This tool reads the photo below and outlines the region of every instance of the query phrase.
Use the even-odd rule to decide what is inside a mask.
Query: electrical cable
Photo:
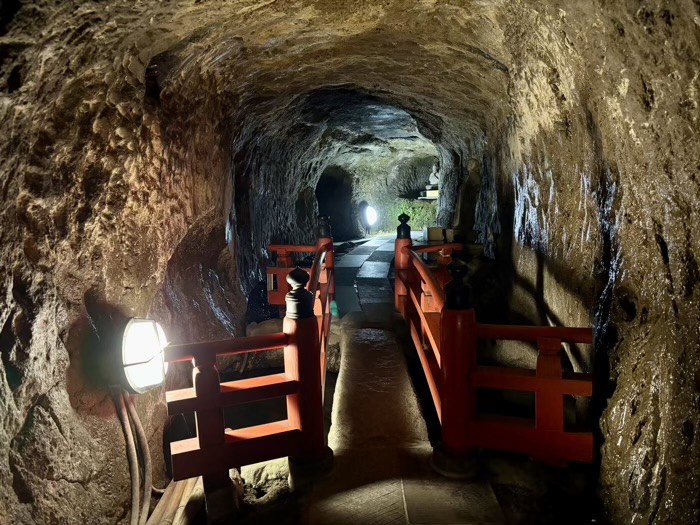
[[[129,467],[131,483],[131,506],[130,525],[139,525],[139,468],[136,448],[127,410],[125,398],[121,389],[113,389],[113,399],[122,427],[125,439],[127,450],[127,456]]]
[[[130,417],[135,429],[139,447],[143,461],[144,474],[143,493],[143,500],[140,518],[137,525],[146,525],[149,512],[152,486],[152,465],[150,452],[147,438],[136,409],[133,397],[125,392],[125,396]]]

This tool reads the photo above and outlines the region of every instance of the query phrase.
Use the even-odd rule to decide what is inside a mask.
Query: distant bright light
[[[366,219],[369,226],[373,226],[376,222],[378,218],[378,214],[376,210],[371,206],[367,206],[366,210],[365,211]]]
[[[122,362],[129,387],[136,393],[142,393],[162,384],[168,367],[164,362],[163,348],[167,345],[166,337],[162,328],[158,323],[152,320],[134,318],[129,321],[125,329],[122,344]]]

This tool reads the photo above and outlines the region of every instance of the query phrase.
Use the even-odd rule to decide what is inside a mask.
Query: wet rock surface
[[[442,187],[436,224],[451,225],[456,209],[500,264],[514,320],[596,326],[596,350],[572,349],[572,367],[596,373],[601,502],[611,523],[660,524],[697,523],[700,506],[696,491],[700,462],[700,385],[699,232],[698,80],[700,39],[697,4],[689,1],[599,3],[580,0],[446,3],[437,1],[341,2],[336,0],[97,3],[30,1],[4,3],[0,28],[0,352],[0,486],[0,519],[20,523],[103,523],[119,523],[127,514],[128,476],[118,424],[105,389],[89,377],[84,339],[99,337],[94,328],[110,316],[155,315],[181,339],[242,334],[245,318],[243,302],[263,277],[264,247],[269,241],[312,242],[317,180],[338,155],[389,146],[378,130],[360,134],[350,118],[339,122],[333,112],[345,95],[317,105],[318,93],[342,89],[382,100],[374,116],[404,111],[437,153]],[[158,450],[164,412],[161,391],[138,399],[154,450]]]

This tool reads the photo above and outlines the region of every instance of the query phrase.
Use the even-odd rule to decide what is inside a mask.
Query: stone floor
[[[334,395],[331,426],[328,441],[334,452],[334,467],[327,478],[315,484],[302,512],[301,521],[312,525],[338,524],[487,525],[505,523],[504,517],[488,482],[467,483],[440,477],[429,468],[429,460],[432,450],[423,416],[408,373],[405,357],[395,335],[396,314],[393,309],[393,292],[387,277],[393,257],[394,237],[375,237],[338,258],[336,299],[342,320],[341,364]]]

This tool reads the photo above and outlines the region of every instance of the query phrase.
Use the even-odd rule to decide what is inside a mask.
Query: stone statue
[[[429,183],[427,183],[431,186],[437,186],[439,182],[439,176],[437,164],[434,164],[430,175],[429,178]]]

